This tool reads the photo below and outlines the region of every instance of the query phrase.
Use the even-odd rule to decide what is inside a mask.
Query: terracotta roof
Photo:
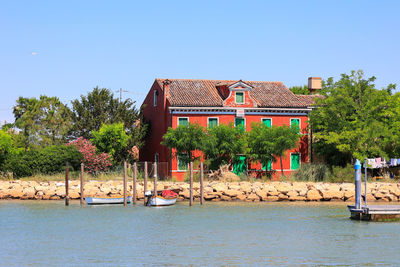
[[[220,94],[216,86],[221,85],[229,86],[239,81],[237,80],[207,80],[185,79],[168,79],[170,81],[170,87],[167,96],[171,106],[188,106],[199,107],[203,106],[212,107],[219,107],[223,106],[223,98]],[[308,107],[312,105],[314,96],[301,96],[293,94],[282,82],[245,81],[243,82],[253,87],[249,94],[255,100],[259,107]],[[156,79],[162,89],[163,83],[166,79]]]

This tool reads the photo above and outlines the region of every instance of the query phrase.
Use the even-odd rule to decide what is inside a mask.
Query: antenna
[[[122,93],[124,92],[128,92],[130,91],[124,90],[121,88],[120,87],[119,91],[115,91],[120,93],[119,102],[120,104],[122,101]]]

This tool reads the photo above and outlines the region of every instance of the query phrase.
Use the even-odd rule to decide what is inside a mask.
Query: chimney
[[[308,80],[308,89],[311,95],[318,95],[320,94],[322,78],[320,77],[309,77]]]

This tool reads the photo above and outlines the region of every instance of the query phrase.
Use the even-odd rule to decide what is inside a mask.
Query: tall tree
[[[56,97],[49,97],[41,95],[39,99],[19,97],[16,104],[13,109],[16,127],[22,130],[24,138],[25,148],[26,152],[28,150],[29,146],[34,145],[40,146],[53,145],[65,143],[67,134],[71,127],[71,112],[66,105],[65,105]]]
[[[336,82],[331,78],[324,82],[322,92],[325,97],[316,100],[318,107],[311,112],[310,119],[311,126],[314,133],[314,148],[316,152],[326,157],[327,161],[332,165],[344,165],[354,159],[362,159],[365,157],[377,157],[382,156],[387,157],[394,156],[398,156],[399,149],[400,127],[399,123],[400,119],[400,99],[398,95],[392,95],[392,91],[396,86],[392,84],[381,90],[376,89],[374,82],[376,77],[364,78],[364,72],[360,70],[358,71],[352,71],[350,75],[346,74],[341,74],[341,79]]]
[[[73,119],[74,126],[71,133],[72,137],[76,138],[81,137],[88,139],[92,138],[92,131],[98,131],[103,124],[123,123],[125,131],[131,136],[129,143],[132,146],[140,146],[144,143],[142,141],[146,131],[146,127],[140,117],[139,111],[135,107],[135,102],[129,99],[119,102],[119,99],[114,97],[113,93],[109,89],[96,87],[85,96],[83,95],[78,99],[72,101]]]

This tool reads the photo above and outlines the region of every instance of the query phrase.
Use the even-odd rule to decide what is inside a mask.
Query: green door
[[[266,167],[265,163],[262,164],[262,170],[267,171],[265,170],[271,171],[272,169],[272,162],[270,161],[269,160]]]
[[[291,156],[291,170],[297,170],[299,168],[300,164],[300,154],[296,153],[292,153]]]
[[[237,174],[235,175],[246,174],[247,172],[247,160],[245,156],[236,156],[233,160],[233,173]]]

